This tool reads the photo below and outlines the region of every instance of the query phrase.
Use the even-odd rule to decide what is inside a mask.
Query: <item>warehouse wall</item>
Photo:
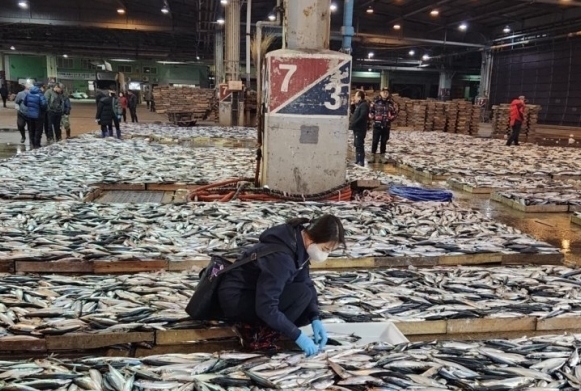
[[[7,55],[8,65],[10,69],[9,75],[11,81],[16,81],[19,79],[25,79],[30,78],[39,81],[44,81],[47,77],[47,62],[45,56],[17,55]]]
[[[504,51],[495,53],[490,100],[492,104],[507,103],[520,95],[525,95],[529,103],[543,106],[538,122],[549,124],[571,126],[581,126],[581,70],[581,38],[576,38],[563,41],[524,48]]]

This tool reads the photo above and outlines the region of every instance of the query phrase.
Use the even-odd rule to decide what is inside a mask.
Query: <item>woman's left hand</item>
[[[325,329],[322,323],[319,319],[315,319],[311,324],[313,331],[314,342],[319,345],[320,349],[324,348],[327,343],[328,339],[328,337]]]

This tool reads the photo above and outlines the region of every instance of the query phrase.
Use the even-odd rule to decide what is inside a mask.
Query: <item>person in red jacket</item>
[[[524,121],[525,101],[525,96],[519,96],[519,98],[514,100],[511,102],[510,117],[510,125],[512,129],[511,135],[507,141],[506,145],[509,146],[514,142],[515,147],[519,145],[519,136],[523,121]]]

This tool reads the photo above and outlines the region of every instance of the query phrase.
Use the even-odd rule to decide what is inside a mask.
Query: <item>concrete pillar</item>
[[[7,79],[7,77],[4,70],[5,69],[4,62],[5,60],[4,55],[1,51],[0,54],[0,85],[3,85]]]
[[[5,58],[4,53],[0,52],[0,71],[4,71],[5,69]]]
[[[225,30],[226,34],[225,59],[226,57],[225,65],[226,81],[235,81],[240,80],[240,4],[240,0],[230,0],[226,8]]]
[[[453,74],[452,72],[441,71],[439,81],[438,98],[445,101],[450,99]]]
[[[488,49],[482,52],[481,77],[479,88],[478,96],[483,97],[489,98],[490,92],[491,79],[493,64],[493,55],[491,50]]]
[[[48,79],[57,77],[57,57],[55,56],[46,56],[47,64],[47,77]]]
[[[215,36],[215,82],[216,86],[219,84],[224,82],[224,35],[223,30],[217,30]]]
[[[295,49],[314,50],[329,49],[330,33],[330,6],[331,0],[285,0],[285,22],[287,29],[287,39],[288,49]]]
[[[385,70],[383,70],[381,71],[380,82],[380,89],[385,88],[389,88],[390,80],[389,75],[389,71]]]

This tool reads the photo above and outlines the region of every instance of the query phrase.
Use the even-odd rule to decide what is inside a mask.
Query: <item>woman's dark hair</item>
[[[361,90],[359,90],[356,92],[356,96],[358,96],[363,100],[367,99],[366,98],[365,92]]]
[[[346,247],[344,229],[340,219],[332,215],[327,214],[312,220],[304,218],[297,218],[286,221],[287,223],[293,226],[302,225],[308,223],[309,224],[305,230],[313,242],[318,244],[321,243],[332,242],[343,245],[343,247]]]

